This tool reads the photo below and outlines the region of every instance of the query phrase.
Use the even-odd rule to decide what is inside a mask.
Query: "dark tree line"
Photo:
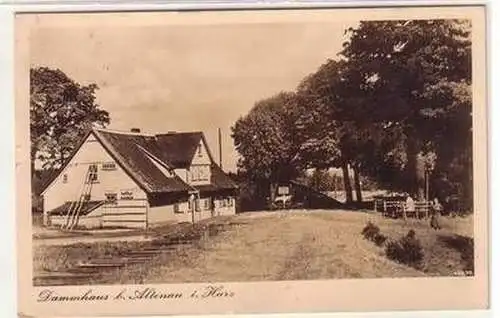
[[[353,169],[356,198],[361,201],[360,175],[377,181],[380,186],[392,190],[409,192],[420,200],[425,197],[425,179],[427,174],[430,185],[430,194],[446,201],[458,198],[465,207],[470,208],[472,203],[472,135],[471,56],[470,25],[468,21],[447,20],[362,21],[358,27],[345,30],[350,35],[337,59],[329,59],[314,72],[302,80],[294,92],[282,92],[258,102],[250,112],[235,123],[232,136],[241,158],[238,168],[248,181],[267,191],[277,183],[293,179],[309,168],[326,169],[332,167],[343,168],[347,201],[353,201],[351,184],[347,176],[349,167]]]

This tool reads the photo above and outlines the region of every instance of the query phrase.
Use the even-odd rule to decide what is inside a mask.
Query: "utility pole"
[[[429,199],[429,169],[426,168],[425,173],[425,187],[426,187],[425,191],[426,191],[425,195],[425,199],[428,203]]]
[[[223,169],[222,162],[222,141],[221,130],[222,129],[218,128],[218,138],[219,154],[219,165],[221,169]]]

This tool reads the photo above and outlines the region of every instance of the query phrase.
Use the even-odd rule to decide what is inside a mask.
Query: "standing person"
[[[439,216],[442,212],[443,208],[441,204],[437,198],[434,198],[431,205],[431,217],[430,224],[431,228],[435,229],[436,230],[441,229],[441,228],[439,220]]]
[[[196,206],[196,199],[194,194],[192,193],[191,193],[188,200],[188,207],[190,211],[192,218],[192,222],[194,226],[195,220],[195,213],[194,213],[196,209],[195,204]]]
[[[415,205],[415,199],[414,201],[410,194],[406,193],[404,195],[406,196],[406,200],[404,204],[404,207],[403,216],[406,220],[407,215],[410,214],[410,215],[415,214],[416,216]]]
[[[416,213],[415,212],[415,202],[413,198],[408,193],[405,204],[406,212],[412,214]]]

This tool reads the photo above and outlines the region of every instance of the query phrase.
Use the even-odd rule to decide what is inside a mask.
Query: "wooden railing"
[[[431,205],[429,201],[418,201],[414,203],[415,209],[410,211],[404,201],[399,201],[379,200],[383,202],[376,202],[375,209],[377,212],[380,208],[384,216],[395,218],[403,217],[404,218],[410,217],[421,218],[428,218],[430,211]]]

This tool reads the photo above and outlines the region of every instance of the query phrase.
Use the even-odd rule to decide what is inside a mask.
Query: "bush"
[[[397,241],[392,241],[387,244],[386,249],[386,256],[390,259],[400,263],[408,265],[417,269],[421,269],[424,255],[422,247],[420,241],[416,238],[414,230],[410,230],[407,235],[403,237]]]
[[[362,233],[365,239],[373,241],[377,235],[379,235],[380,231],[379,227],[375,225],[371,222],[368,222],[366,226],[363,228]]]
[[[378,246],[380,247],[381,246],[387,241],[387,237],[382,234],[378,233],[377,233],[373,239],[374,243]]]

